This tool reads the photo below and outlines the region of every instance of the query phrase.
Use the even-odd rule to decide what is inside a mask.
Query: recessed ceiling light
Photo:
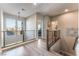
[[[70,10],[66,9],[65,8],[65,12],[68,12]]]

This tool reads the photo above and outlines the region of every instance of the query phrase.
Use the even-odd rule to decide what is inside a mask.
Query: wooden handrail
[[[77,44],[79,36],[77,36],[73,47],[73,49],[74,51]]]
[[[57,30],[57,33],[56,30],[55,31],[49,31],[49,30],[47,30],[47,50],[49,50],[60,39],[60,30]],[[50,43],[49,42],[50,39],[49,39],[50,33],[49,32],[51,32],[52,33],[52,38],[51,38],[52,39]],[[53,41],[53,36],[55,41]],[[59,35],[56,35],[59,34]],[[58,33],[59,32],[59,33]]]

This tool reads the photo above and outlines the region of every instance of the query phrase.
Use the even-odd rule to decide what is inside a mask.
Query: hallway
[[[36,39],[36,41],[32,41],[34,42],[28,44],[24,44],[18,47],[11,49],[6,49],[9,51],[0,52],[0,55],[3,56],[58,56],[60,55],[56,53],[62,53],[60,54],[67,56],[65,55],[71,56],[69,55],[64,53],[64,51],[69,52],[69,53],[72,52],[76,38],[78,35],[78,4],[74,3],[54,3],[56,4],[52,3],[39,3],[41,4],[37,3],[35,6],[33,3],[10,3],[12,4],[6,3],[2,3],[4,4],[0,4],[0,49],[5,49],[7,47],[11,46],[20,45],[20,43],[24,43],[28,41],[30,41]],[[52,51],[50,51],[51,49],[52,47]]]

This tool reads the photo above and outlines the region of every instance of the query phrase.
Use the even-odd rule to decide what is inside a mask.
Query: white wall
[[[2,28],[3,16],[3,11],[4,10],[0,9],[0,46],[1,48],[3,44],[2,43],[2,38],[3,40],[2,34],[3,36],[2,31],[3,26]]]
[[[43,22],[43,38],[46,39],[47,39],[47,35],[48,23],[50,23],[50,17],[49,16],[45,16]]]
[[[76,38],[78,25],[78,14],[77,13],[79,12],[75,11],[73,12],[72,12],[60,15],[52,18],[52,21],[56,21],[54,20],[58,21],[58,30],[59,28],[61,32],[61,36],[62,40],[61,38],[61,44],[60,44],[62,49],[65,50],[67,50],[68,51],[73,49],[74,42]]]
[[[79,35],[79,3],[78,5],[78,37]]]
[[[34,14],[32,15],[27,18],[26,19],[26,39],[31,39],[36,38],[36,14]]]
[[[27,18],[26,19],[26,30],[35,30],[36,29],[36,25],[35,20],[36,22],[35,16],[37,15],[33,15]]]
[[[0,47],[1,45],[1,8],[0,10]]]

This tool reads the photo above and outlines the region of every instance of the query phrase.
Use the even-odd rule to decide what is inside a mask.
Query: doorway
[[[42,35],[42,30],[40,22],[38,25],[38,39],[41,39]]]

